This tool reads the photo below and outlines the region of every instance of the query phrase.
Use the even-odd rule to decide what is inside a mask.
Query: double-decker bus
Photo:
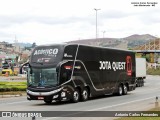
[[[96,96],[113,94],[115,93],[119,95],[126,95],[128,91],[131,91],[135,89],[135,69],[136,71],[135,64],[135,53],[130,51],[125,50],[121,50],[109,48],[89,46],[85,45],[73,44],[57,44],[53,45],[45,45],[37,46],[33,51],[30,57],[29,63],[29,67],[27,75],[27,100],[43,100],[47,103],[51,103],[53,100],[58,101],[71,100],[74,102],[84,101],[88,100],[88,98]]]

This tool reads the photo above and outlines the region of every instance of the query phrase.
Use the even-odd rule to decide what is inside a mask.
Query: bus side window
[[[62,66],[60,76],[60,80],[61,82],[59,83],[63,83],[66,82],[68,78],[67,75],[67,74],[63,67]]]
[[[61,71],[60,69],[61,73],[60,77],[61,79],[61,83],[63,83],[67,81],[71,78],[72,69],[72,65],[71,65],[67,63],[63,64],[61,67]]]
[[[67,81],[68,77],[67,73],[65,71],[62,75],[62,79],[64,82]]]

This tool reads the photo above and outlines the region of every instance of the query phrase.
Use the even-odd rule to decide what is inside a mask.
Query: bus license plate
[[[43,97],[38,97],[39,100],[43,100],[45,98]]]

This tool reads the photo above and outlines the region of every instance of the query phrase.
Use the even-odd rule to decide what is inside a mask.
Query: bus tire
[[[126,95],[128,91],[127,86],[125,83],[123,86],[123,95]]]
[[[123,92],[123,90],[122,85],[119,85],[118,88],[118,95],[121,96]]]
[[[72,98],[72,102],[76,103],[79,102],[80,97],[80,93],[78,89],[74,89],[76,90],[73,92]]]
[[[82,101],[87,101],[89,97],[89,93],[87,88],[83,88],[85,89],[82,91],[82,96],[81,97]]]
[[[52,102],[52,100],[45,100],[44,98],[44,102],[47,104],[51,104]]]

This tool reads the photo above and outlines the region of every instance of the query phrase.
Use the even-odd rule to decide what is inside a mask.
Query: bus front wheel
[[[76,90],[74,91],[72,96],[72,100],[74,103],[79,102],[80,97],[80,93],[78,89],[74,89]]]

